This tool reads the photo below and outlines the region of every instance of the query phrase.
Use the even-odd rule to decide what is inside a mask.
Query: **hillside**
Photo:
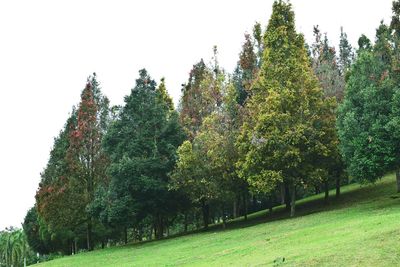
[[[336,200],[332,196],[329,205],[322,205],[322,195],[315,196],[299,201],[297,217],[288,220],[288,215],[279,207],[275,208],[273,216],[265,216],[265,212],[253,213],[247,222],[239,221],[231,222],[225,231],[214,228],[209,231],[158,241],[112,248],[66,257],[36,265],[40,267],[87,266],[272,266],[281,264],[285,266],[394,266],[400,263],[400,197],[394,193],[396,189],[394,175],[389,175],[374,185],[362,186],[355,184],[343,187],[343,193],[340,199]]]

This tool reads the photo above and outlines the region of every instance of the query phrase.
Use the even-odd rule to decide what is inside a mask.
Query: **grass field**
[[[266,216],[265,211],[252,214],[247,222],[241,221],[230,222],[225,230],[213,229],[209,231],[158,241],[112,248],[70,256],[36,265],[42,267],[83,266],[217,266],[357,266],[400,266],[400,194],[396,194],[395,180],[393,175],[389,175],[374,185],[362,186],[355,184],[343,187],[340,199],[331,198],[328,205],[323,205],[322,194],[298,201],[297,216],[291,220],[281,207],[277,207],[272,216]]]

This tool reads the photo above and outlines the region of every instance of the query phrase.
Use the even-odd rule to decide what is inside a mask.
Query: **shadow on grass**
[[[385,207],[387,208],[395,205],[399,205],[400,199],[400,195],[396,194],[395,182],[391,174],[375,184],[364,185],[354,184],[343,187],[343,191],[337,199],[332,189],[327,203],[325,202],[323,193],[303,199],[297,201],[296,206],[296,214],[294,218],[296,218],[322,212],[344,209],[354,206],[359,206],[360,210],[366,210],[370,209],[368,202],[374,203],[374,208]],[[282,204],[281,206],[274,207],[272,214],[265,210],[259,211],[248,215],[248,219],[244,221],[244,217],[237,218],[233,220],[228,221],[224,230],[221,223],[210,225],[207,230],[203,229],[193,230],[186,233],[181,233],[172,235],[159,240],[151,240],[125,245],[129,248],[143,245],[150,246],[160,244],[160,242],[169,240],[184,236],[189,236],[204,233],[227,231],[254,226],[259,224],[288,219],[290,218],[290,214]],[[379,198],[379,204],[376,203]]]
[[[392,206],[399,205],[400,194],[396,194],[395,182],[392,176],[388,176],[381,181],[375,184],[364,185],[354,184],[344,188],[348,189],[341,193],[338,199],[333,193],[333,189],[330,193],[330,197],[325,203],[323,194],[315,195],[308,198],[296,201],[296,214],[294,218],[300,217],[322,212],[344,209],[354,206],[359,206],[360,210],[367,210],[371,208],[370,205],[365,204],[369,202],[374,203],[373,208],[378,209],[382,207],[389,208]],[[282,220],[290,219],[290,214],[283,205],[275,207],[271,215],[267,210],[257,212],[251,216],[246,220],[242,217],[232,221],[228,222],[224,230],[221,225],[214,225],[208,230],[217,231],[236,230],[234,229],[249,227],[264,223]]]

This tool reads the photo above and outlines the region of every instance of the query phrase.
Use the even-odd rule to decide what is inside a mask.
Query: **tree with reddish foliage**
[[[221,88],[224,81],[224,75],[218,66],[217,53],[216,47],[214,47],[214,58],[213,66],[208,66],[204,63],[203,59],[198,63],[194,65],[190,73],[188,83],[183,86],[179,109],[181,122],[184,127],[189,138],[191,141],[195,137],[204,119],[214,111],[221,104],[222,100]]]
[[[242,46],[242,50],[239,55],[239,59],[235,70],[233,74],[233,80],[237,93],[237,103],[244,107],[246,101],[248,97],[251,93],[250,91],[255,79],[257,78],[259,72],[260,66],[262,60],[263,46],[261,38],[261,27],[259,23],[254,26],[253,35],[252,39],[251,35],[246,33],[244,36],[245,40]],[[257,49],[256,52],[255,45]]]
[[[108,101],[100,92],[98,83],[95,74],[89,78],[87,84],[81,95],[81,100],[77,112],[77,119],[76,124],[72,126],[69,138],[70,145],[67,152],[67,159],[70,170],[70,182],[74,190],[81,192],[84,196],[83,200],[80,204],[82,209],[86,210],[93,201],[96,188],[107,183],[106,169],[108,160],[101,146],[102,139],[104,132],[102,128],[106,125],[108,106]],[[86,211],[87,237],[87,246],[88,250],[93,250],[92,237],[92,216]]]
[[[76,122],[76,112],[74,109],[72,114],[57,138],[55,138],[53,148],[50,153],[50,157],[46,167],[41,174],[41,181],[36,196],[36,204],[34,208],[37,212],[37,230],[40,234],[42,240],[46,245],[48,252],[61,251],[65,253],[70,253],[70,244],[73,239],[78,239],[81,225],[84,221],[82,216],[84,209],[80,206],[82,195],[71,187],[68,173],[70,172],[66,157],[67,151],[69,147],[69,136],[71,132],[71,128]]]

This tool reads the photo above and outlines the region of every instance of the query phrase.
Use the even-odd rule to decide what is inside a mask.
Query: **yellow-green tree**
[[[325,120],[326,112],[332,112],[334,103],[332,99],[324,100],[322,91],[309,63],[310,61],[305,48],[304,37],[296,32],[295,27],[294,13],[290,3],[280,0],[273,3],[273,11],[264,38],[265,48],[262,63],[260,76],[253,88],[254,94],[249,102],[249,114],[241,130],[237,143],[241,155],[238,164],[240,176],[248,181],[251,187],[255,191],[268,193],[275,189],[278,184],[283,183],[289,187],[291,199],[291,216],[294,216],[295,208],[296,188],[306,186],[310,180],[325,174],[324,165],[316,165],[314,160],[331,156],[330,146],[333,141],[329,136],[334,129],[334,120]]]

